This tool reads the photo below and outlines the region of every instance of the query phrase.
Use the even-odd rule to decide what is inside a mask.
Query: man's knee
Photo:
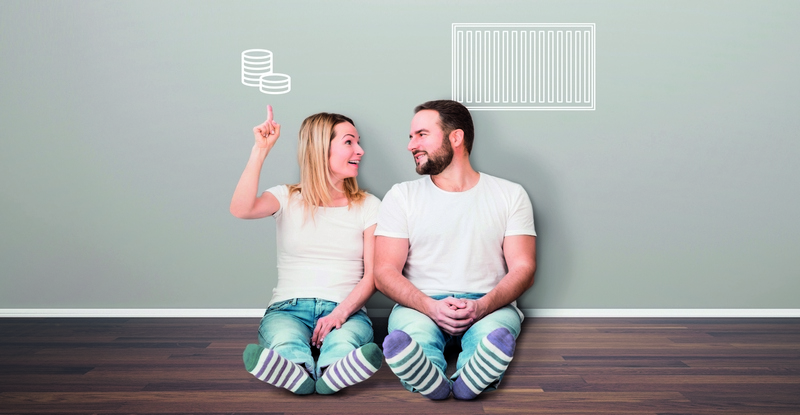
[[[427,316],[412,309],[396,307],[390,316],[388,327],[389,332],[397,330],[401,330],[407,334],[413,339],[419,343],[425,342],[425,343],[433,341],[442,335],[438,326]]]
[[[515,308],[509,305],[496,310],[474,324],[470,329],[473,333],[482,334],[482,337],[497,329],[502,327],[508,329],[515,338],[518,337],[521,329],[521,319]]]

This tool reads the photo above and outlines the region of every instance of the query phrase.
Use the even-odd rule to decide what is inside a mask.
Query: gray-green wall
[[[393,1],[310,2],[2,1],[0,7],[0,308],[264,308],[276,280],[273,220],[241,221],[228,214],[229,200],[252,146],[252,127],[264,120],[266,104],[272,104],[284,133],[262,172],[261,188],[297,180],[296,134],[303,117],[318,111],[342,112],[356,120],[366,152],[359,183],[381,198],[394,182],[417,178],[406,145],[413,106],[426,100],[450,97],[451,23],[596,23],[596,111],[474,111],[477,132],[472,162],[480,170],[521,183],[532,197],[539,239],[537,284],[519,300],[522,308],[800,308],[800,139],[800,1]],[[240,53],[254,47],[273,51],[276,71],[292,75],[292,91],[284,95],[266,95],[240,84]],[[376,295],[368,306],[386,309],[389,300]]]

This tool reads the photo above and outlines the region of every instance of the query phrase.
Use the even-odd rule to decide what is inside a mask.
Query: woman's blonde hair
[[[331,142],[335,136],[334,126],[346,122],[355,125],[351,119],[341,114],[323,112],[309,116],[303,121],[299,134],[298,157],[301,178],[300,183],[289,186],[290,197],[296,192],[301,196],[306,212],[313,216],[319,206],[330,206],[332,199],[328,186],[332,184],[329,160],[329,153]],[[355,176],[344,180],[343,191],[348,200],[348,208],[354,203],[360,203],[365,199],[366,193],[360,190]]]

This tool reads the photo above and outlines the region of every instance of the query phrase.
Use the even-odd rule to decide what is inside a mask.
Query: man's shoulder
[[[524,191],[523,187],[519,184],[506,179],[501,178],[494,176],[481,172],[481,180],[485,181],[490,187],[495,189],[499,188],[505,190],[515,191],[522,190]]]
[[[389,192],[397,193],[405,195],[422,188],[426,185],[429,180],[429,176],[426,176],[415,180],[400,182],[393,185]]]

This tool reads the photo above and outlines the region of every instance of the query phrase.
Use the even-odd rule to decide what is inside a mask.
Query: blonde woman
[[[274,216],[277,224],[278,282],[259,328],[259,344],[249,344],[242,355],[246,369],[259,379],[274,386],[285,388],[296,394],[329,394],[367,379],[380,368],[383,355],[373,341],[372,325],[363,307],[375,290],[372,269],[375,230],[380,199],[359,189],[356,178],[363,151],[359,144],[359,135],[351,119],[339,114],[319,113],[305,119],[300,128],[298,154],[301,176],[299,184],[274,186],[258,196],[258,183],[263,163],[280,135],[280,124],[274,121],[272,107],[268,106],[267,121],[253,128],[255,144],[232,198],[230,211],[235,216],[246,220]],[[319,348],[319,359],[314,363],[311,347]]]

